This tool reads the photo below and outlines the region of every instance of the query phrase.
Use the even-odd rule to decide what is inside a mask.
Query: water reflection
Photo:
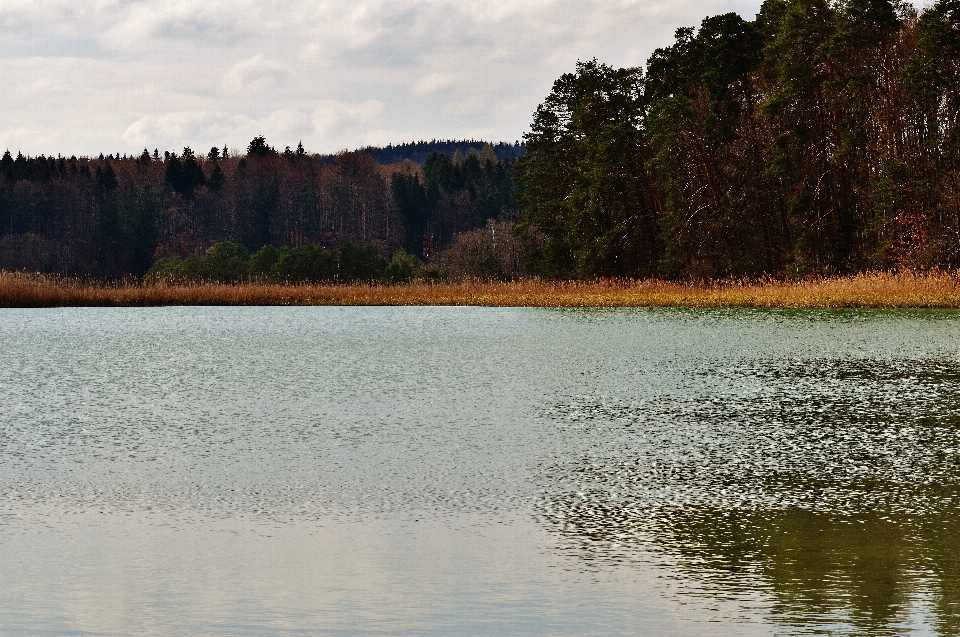
[[[785,629],[803,632],[899,634],[918,624],[933,625],[941,635],[960,633],[960,457],[960,364],[946,360],[755,360],[680,373],[680,391],[628,400],[601,396],[572,396],[542,414],[561,437],[592,436],[599,444],[575,458],[557,458],[542,475],[546,496],[538,507],[538,517],[587,562],[596,565],[653,558],[683,574],[683,593],[738,599],[747,607],[756,601],[757,590],[766,592],[765,612]]]

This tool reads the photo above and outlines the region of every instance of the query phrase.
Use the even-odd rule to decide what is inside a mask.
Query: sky
[[[597,59],[615,66],[642,65],[655,48],[671,44],[676,27],[698,25],[704,16],[734,11],[751,20],[759,9],[759,0],[355,0],[1,0],[0,5],[0,148],[31,155],[138,154],[143,148],[180,151],[185,145],[203,153],[214,145],[242,151],[253,137],[261,134],[278,149],[303,143],[308,152],[334,153],[340,150],[417,140],[467,138],[514,142],[528,129],[534,111],[561,73],[573,70],[577,60]]]

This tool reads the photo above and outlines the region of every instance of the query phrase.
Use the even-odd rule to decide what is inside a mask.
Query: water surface
[[[846,312],[273,307],[0,310],[0,633],[7,635],[579,634],[734,635],[803,634],[958,634],[960,623],[960,314],[953,312]]]

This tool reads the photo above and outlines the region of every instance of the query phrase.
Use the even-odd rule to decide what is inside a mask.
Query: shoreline
[[[205,305],[237,306],[284,305],[553,307],[562,308],[665,307],[689,308],[878,309],[960,309],[960,276],[951,272],[928,273],[870,273],[844,277],[795,280],[736,280],[704,283],[651,280],[616,280],[555,282],[532,279],[515,282],[410,283],[404,284],[271,284],[267,283],[156,285],[96,283],[74,279],[57,279],[40,275],[0,273],[0,308],[83,307],[143,307]]]

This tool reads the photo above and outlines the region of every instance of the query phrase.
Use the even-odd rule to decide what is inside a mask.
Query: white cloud
[[[480,95],[475,95],[457,102],[445,104],[442,111],[451,117],[462,117],[467,118],[479,116],[489,111],[485,97]]]
[[[238,94],[245,91],[262,91],[277,88],[287,76],[291,75],[292,71],[284,65],[272,60],[265,59],[262,54],[258,54],[248,59],[242,60],[233,65],[223,77],[222,86],[225,92],[229,94]]]
[[[206,111],[194,111],[192,112],[174,112],[149,115],[142,117],[128,127],[123,136],[125,141],[134,147],[149,146],[161,146],[166,148],[191,145],[202,140],[225,139],[238,129],[255,122],[248,117],[224,112]]]
[[[248,0],[167,0],[160,2],[153,0],[136,2],[125,2],[109,8],[117,17],[101,35],[101,42],[109,48],[130,51],[161,48],[173,42],[181,43],[193,40],[216,44],[229,43],[255,34],[255,27],[260,21],[259,4]]]
[[[310,116],[297,108],[288,108],[272,112],[265,117],[237,128],[229,138],[235,146],[241,145],[245,146],[254,136],[263,135],[269,141],[282,149],[285,145],[295,146],[298,140],[310,139],[314,131]]]
[[[378,127],[383,120],[384,104],[376,100],[369,100],[362,102],[346,102],[334,100],[323,100],[313,112],[311,118],[319,142],[325,147],[337,150],[351,146],[366,145],[360,140],[367,140],[366,133]]]
[[[257,120],[241,114],[218,111],[194,111],[153,114],[142,117],[128,127],[124,133],[124,139],[132,148],[153,147],[179,149],[186,145],[196,149],[227,144],[231,147],[245,147],[254,136],[263,135],[270,141],[283,145],[295,145],[295,141],[280,142],[275,140],[297,140],[309,138],[315,132],[310,117],[299,109],[291,108],[275,111]]]
[[[671,43],[676,26],[695,25],[706,15],[735,10],[750,18],[761,0],[487,0],[473,3],[445,0],[193,0],[0,0],[0,72],[5,88],[0,94],[0,140],[13,140],[29,153],[135,152],[141,148],[246,144],[254,134],[263,134],[279,148],[302,139],[311,151],[328,152],[370,143],[464,136],[486,130],[492,140],[516,140],[528,126],[532,113],[560,74],[572,69],[577,59],[597,58],[614,65],[640,65],[656,47]]]
[[[457,76],[451,73],[430,73],[422,78],[414,84],[411,91],[413,95],[418,96],[430,95],[455,86],[457,82]]]

